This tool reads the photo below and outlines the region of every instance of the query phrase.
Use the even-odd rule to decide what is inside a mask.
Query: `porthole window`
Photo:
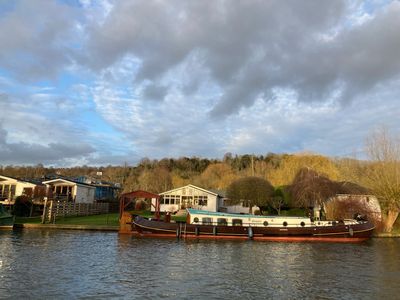
[[[285,220],[283,223],[283,227],[284,225],[286,227],[288,224]]]
[[[303,228],[305,226],[305,222],[301,222],[300,224]]]
[[[196,217],[193,219],[194,223],[198,223],[199,222],[199,218],[197,217]]]
[[[264,221],[263,224],[264,226],[268,226],[268,224],[269,226],[268,221]]]

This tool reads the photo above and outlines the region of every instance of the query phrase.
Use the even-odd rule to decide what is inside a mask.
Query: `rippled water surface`
[[[113,298],[136,299],[157,298],[184,299],[288,299],[400,299],[400,239],[375,239],[363,244],[295,243],[285,243],[242,241],[179,241],[172,239],[143,239],[111,233],[76,231],[25,230],[21,231],[0,231],[0,299],[106,299]]]

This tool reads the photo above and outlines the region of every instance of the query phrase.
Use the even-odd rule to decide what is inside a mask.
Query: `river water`
[[[37,230],[0,231],[0,299],[155,299],[159,298],[180,299],[379,299],[400,299],[400,239],[376,239],[360,244],[300,243],[288,243],[241,241],[189,241],[170,239],[141,239],[115,233],[76,231]]]

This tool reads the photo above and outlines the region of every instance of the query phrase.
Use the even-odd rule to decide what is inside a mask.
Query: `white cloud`
[[[0,116],[3,144],[8,150],[14,146],[46,153],[52,150],[51,161],[55,163],[101,163],[131,161],[140,157],[197,156],[220,157],[226,152],[243,153],[290,152],[309,150],[331,155],[344,155],[362,147],[364,137],[372,127],[384,122],[398,133],[400,75],[399,2],[380,2],[310,1],[304,2],[260,1],[229,2],[223,1],[168,2],[152,1],[99,1],[81,0],[78,5],[43,0],[40,6],[31,1],[18,1],[14,8],[0,16],[0,109],[8,113]],[[27,163],[28,159],[15,156],[26,152],[16,152],[12,161]],[[32,155],[31,159],[37,161],[42,156]]]

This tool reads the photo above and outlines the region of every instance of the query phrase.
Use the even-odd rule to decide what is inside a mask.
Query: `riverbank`
[[[400,238],[400,233],[396,232],[392,232],[394,233],[374,233],[372,237],[375,238]]]
[[[21,229],[46,229],[67,230],[79,230],[100,231],[112,231],[116,232],[119,231],[119,226],[115,226],[91,225],[83,225],[61,224],[40,224],[24,223],[14,224],[14,228]]]

